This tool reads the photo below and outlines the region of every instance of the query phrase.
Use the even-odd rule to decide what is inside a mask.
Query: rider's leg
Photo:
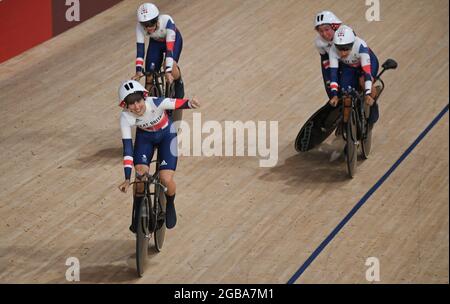
[[[181,71],[176,61],[174,61],[173,64],[172,74],[174,78],[174,89],[175,93],[174,97],[177,98],[184,98],[185,93],[184,92],[184,84],[181,75]]]
[[[181,73],[178,64],[174,61],[173,67],[172,74],[174,77],[174,89],[175,93],[174,97],[177,98],[184,98],[184,85],[183,81],[181,77]],[[173,114],[173,122],[181,121],[182,119],[182,110],[174,110],[172,116]]]
[[[175,173],[177,162],[177,142],[176,133],[171,132],[172,126],[166,128],[163,132],[165,132],[163,139],[159,144],[159,148],[158,150],[160,162],[160,178],[163,185],[167,188],[166,195],[167,204],[166,205],[166,227],[170,229],[175,227],[177,219],[175,207],[174,203],[176,190],[176,185],[173,178]]]
[[[173,61],[172,75],[175,81],[180,79],[181,75],[180,70],[176,61]]]
[[[160,178],[163,185],[167,188],[166,195],[172,196],[175,195],[176,191],[176,185],[173,178],[174,176],[175,171],[173,170],[160,170]]]
[[[147,50],[145,66],[145,70],[148,72],[153,70],[155,71],[159,71],[161,67],[163,54],[165,49],[165,43],[151,39],[150,38],[149,43]],[[156,94],[152,91],[152,76],[146,76],[146,83],[145,88],[149,91],[151,96]]]
[[[369,107],[370,109],[369,115],[368,119],[369,125],[373,125],[378,119],[379,118],[379,114],[378,103],[377,104],[376,100],[373,105]],[[372,77],[371,97],[375,100],[377,97],[379,92],[377,86],[375,86],[374,77]],[[361,88],[364,88],[365,84],[365,76],[363,75],[359,77],[359,84]]]
[[[181,71],[177,63],[177,62],[174,61],[173,67],[172,74],[174,78],[174,84],[175,94],[175,98],[184,98],[185,93],[184,92],[184,84],[181,75]]]
[[[375,100],[378,95],[378,87],[375,85],[374,78],[372,80],[371,92],[370,96]],[[360,88],[364,88],[365,86],[365,79],[364,75],[363,75],[359,77],[359,86]]]
[[[136,231],[136,216],[135,216],[137,208],[143,196],[144,190],[144,186],[141,182],[137,184],[133,184],[133,200],[132,217],[132,221],[130,226],[129,228],[134,234]],[[142,175],[149,171],[149,167],[145,165],[137,165],[135,166],[136,176],[136,180],[140,180]]]
[[[376,99],[378,98],[379,92],[378,86],[375,86],[375,82],[374,80],[378,73],[379,68],[379,64],[378,59],[371,49],[369,49],[369,53],[371,64],[372,87],[371,92],[371,96],[375,101],[375,102],[370,108],[370,112],[368,120],[370,128],[373,124],[377,122],[379,118],[379,107]]]
[[[175,227],[177,219],[175,207],[174,203],[176,191],[176,185],[173,178],[175,171],[171,170],[160,170],[160,176],[162,184],[166,186],[167,190],[165,194],[166,198],[166,227],[170,229]]]
[[[161,170],[160,172],[160,176],[162,184],[166,186],[167,190],[165,194],[167,202],[167,213],[173,214],[169,216],[168,219],[171,223],[168,222],[168,227],[171,228],[176,225],[176,216],[174,203],[176,191],[176,185],[173,178],[174,176],[175,171],[171,170]]]
[[[183,46],[183,39],[181,34],[177,29],[176,34],[176,38],[174,47],[173,52],[173,59],[174,61],[172,74],[174,78],[174,89],[175,93],[174,97],[179,99],[184,98],[185,94],[184,89],[184,83],[182,78],[180,69],[178,65],[180,58]],[[173,113],[173,120],[174,122],[182,120],[182,110],[174,110]]]
[[[175,98],[183,98],[184,96],[184,86],[181,75],[180,69],[178,65],[180,58],[183,46],[183,39],[181,34],[177,29],[176,34],[176,38],[172,55],[173,55],[173,69],[172,74],[174,78],[175,82]]]

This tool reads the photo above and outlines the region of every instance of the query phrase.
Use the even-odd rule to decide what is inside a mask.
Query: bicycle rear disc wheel
[[[165,195],[160,186],[157,186],[158,188],[155,195],[155,198],[157,194],[160,198],[154,201],[156,201],[155,205],[157,213],[157,223],[156,228],[154,233],[155,249],[159,252],[160,252],[163,246],[165,238],[166,227],[165,222],[166,204],[166,200]]]
[[[136,264],[138,276],[142,277],[144,272],[147,260],[148,252],[148,248],[149,238],[150,234],[148,224],[149,226],[149,205],[148,198],[144,197],[141,201],[141,203],[137,211],[137,218],[136,241]]]
[[[365,135],[362,141],[361,140],[362,155],[364,159],[368,159],[371,150],[372,138],[372,127],[367,126],[367,130]]]
[[[311,136],[311,131],[314,125],[313,121],[311,121],[306,125],[304,127],[304,132],[299,132],[296,137],[295,142],[295,148],[297,152],[304,152],[308,151],[309,144]]]
[[[354,177],[356,171],[357,155],[357,140],[356,135],[357,137],[356,122],[356,116],[354,110],[350,114],[349,120],[346,125],[346,157],[347,169],[349,177],[352,178]]]

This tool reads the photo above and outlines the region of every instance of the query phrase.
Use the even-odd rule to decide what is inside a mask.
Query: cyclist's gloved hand
[[[133,80],[139,81],[144,75],[142,72],[136,72],[136,74],[130,78]]]
[[[196,109],[200,107],[200,104],[197,98],[195,97],[194,97],[188,102],[190,103],[190,107],[194,109]]]
[[[331,106],[336,107],[338,103],[338,98],[339,97],[335,96],[331,98],[329,102]]]
[[[366,104],[369,104],[367,105],[372,106],[374,103],[374,99],[369,95],[365,95],[365,100]]]
[[[119,190],[125,193],[126,193],[128,188],[129,188],[130,184],[130,180],[126,180],[118,186]]]

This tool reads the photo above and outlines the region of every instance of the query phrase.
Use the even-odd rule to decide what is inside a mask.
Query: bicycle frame
[[[166,88],[164,73],[163,69],[161,67],[160,71],[156,71],[154,63],[152,63],[150,71],[143,71],[143,73],[146,77],[151,77],[152,79],[151,83],[152,87],[150,91],[149,90],[150,96],[161,97],[165,96],[165,86]]]
[[[356,114],[356,120],[358,131],[358,135],[356,140],[360,140],[366,133],[366,126],[365,122],[367,121],[369,113],[368,114],[367,108],[362,93],[361,93],[353,89],[344,93],[343,102],[344,105],[343,118],[344,123],[347,123],[349,118],[346,114],[345,108],[349,107],[349,112],[353,109]],[[345,100],[350,100],[350,104],[345,105]]]
[[[365,104],[363,93],[358,91],[353,88],[351,90],[344,92],[342,98],[344,104],[343,115],[343,120],[345,124],[348,120],[349,108],[353,108],[357,115],[357,127],[359,128],[358,132],[359,136],[358,140],[363,139],[367,132],[365,123],[369,116],[369,106]],[[381,87],[377,93],[375,100],[376,103],[384,90],[385,86],[384,82],[381,78],[382,74],[387,70],[397,68],[397,63],[392,59],[387,59],[382,65],[382,71],[374,78],[373,83],[381,82]],[[346,103],[347,98],[351,98],[351,104],[347,101]]]
[[[151,76],[152,78],[152,90],[156,90],[151,92],[150,91],[151,96],[159,97],[163,97],[174,98],[174,83],[168,84],[165,78],[165,72],[163,66],[161,66],[160,70],[156,72],[155,63],[151,63],[150,71],[143,71],[143,73],[146,77]],[[165,54],[162,61],[165,62]]]
[[[159,157],[157,157],[157,159],[150,162],[149,167],[152,163],[156,163],[156,167],[155,171],[153,175],[151,175],[147,172],[143,175],[137,175],[137,178],[141,179],[140,180],[136,180],[132,182],[132,184],[136,184],[143,183],[144,185],[144,191],[143,196],[146,197],[151,197],[151,195],[156,195],[156,192],[151,192],[150,187],[152,185],[157,185],[161,187],[164,193],[166,191],[166,187],[160,182],[159,171],[160,171],[159,167],[160,167]]]

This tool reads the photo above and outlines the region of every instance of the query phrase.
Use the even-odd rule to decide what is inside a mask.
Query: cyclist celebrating
[[[366,103],[371,106],[370,116],[368,120],[370,124],[375,123],[379,118],[378,105],[374,101],[377,95],[377,91],[373,83],[374,78],[377,74],[379,65],[378,60],[374,53],[368,47],[365,41],[355,35],[353,30],[349,27],[345,25],[341,25],[334,35],[333,40],[333,45],[330,50],[329,56],[330,64],[330,73],[331,81],[330,85],[332,97],[329,104],[336,106],[338,102],[338,89],[345,90],[352,88],[361,88],[365,96],[364,98]],[[338,74],[339,63],[342,63],[341,68],[341,73]]]
[[[136,74],[131,78],[138,81],[143,75],[142,70],[144,66],[145,40],[146,35],[150,37],[145,62],[145,69],[149,72],[152,68],[159,72],[161,67],[164,54],[165,54],[165,74],[166,80],[170,83],[175,82],[175,98],[184,98],[184,86],[178,64],[182,49],[183,41],[180,31],[177,29],[173,20],[169,15],[161,14],[156,6],[151,3],[144,3],[137,9],[137,18],[138,22],[136,26],[137,51],[136,62]],[[146,89],[151,92],[151,75],[146,78]]]
[[[314,24],[315,30],[319,33],[315,39],[315,45],[321,57],[321,67],[323,79],[326,91],[329,98],[331,99],[332,97],[331,91],[329,86],[331,82],[330,78],[329,65],[329,52],[333,44],[333,39],[335,31],[337,30],[342,23],[342,21],[338,18],[330,11],[322,11],[316,15],[314,20]]]
[[[122,83],[119,88],[120,105],[123,109],[120,119],[123,147],[125,181],[120,184],[119,189],[125,193],[130,185],[131,170],[134,164],[137,179],[149,171],[149,164],[153,156],[155,146],[157,145],[160,162],[160,178],[162,183],[167,189],[165,194],[167,199],[166,216],[166,226],[170,229],[176,225],[176,214],[174,202],[176,189],[176,185],[173,179],[177,163],[177,145],[176,132],[172,126],[172,122],[168,117],[166,110],[185,109],[194,109],[200,106],[198,99],[179,99],[148,97],[148,92],[138,81],[130,80]],[[133,206],[132,223],[130,227],[131,232],[136,232],[135,211],[143,186],[137,184],[133,199]],[[135,144],[133,149],[131,127],[136,126]]]

